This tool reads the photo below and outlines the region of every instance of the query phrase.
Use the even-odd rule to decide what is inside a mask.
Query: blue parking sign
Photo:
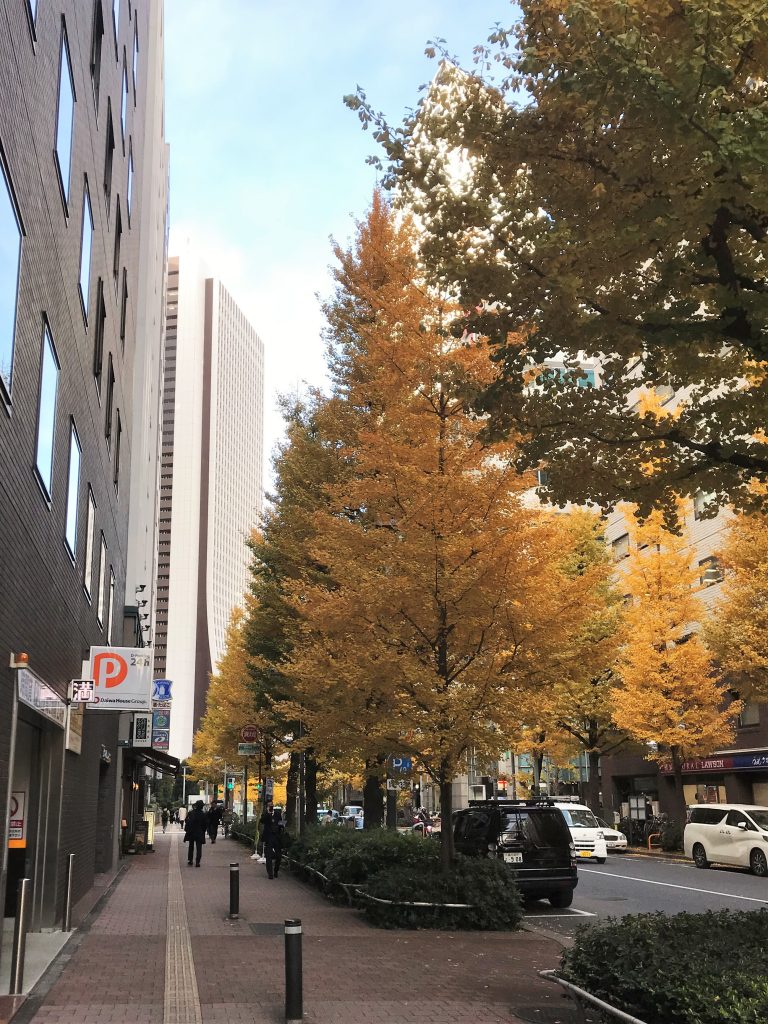
[[[393,772],[399,772],[406,773],[412,771],[412,758],[405,756],[395,756],[393,755],[391,759],[391,764]]]
[[[171,695],[172,681],[165,679],[157,679],[153,681],[152,701],[163,702],[171,700]]]

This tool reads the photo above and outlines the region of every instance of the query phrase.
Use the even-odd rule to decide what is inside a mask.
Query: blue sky
[[[505,0],[391,0],[387,3],[356,0],[166,0],[166,135],[171,147],[171,253],[186,238],[198,247],[252,321],[266,348],[266,441],[269,452],[280,432],[276,394],[294,390],[304,382],[323,384],[322,318],[317,297],[330,294],[330,235],[345,244],[354,232],[354,219],[364,215],[377,175],[364,161],[377,147],[341,99],[361,84],[374,106],[395,122],[420,99],[419,86],[431,79],[437,65],[423,54],[426,42],[437,37],[446,38],[449,50],[469,65],[473,45],[485,40],[495,21],[511,22],[514,8]]]

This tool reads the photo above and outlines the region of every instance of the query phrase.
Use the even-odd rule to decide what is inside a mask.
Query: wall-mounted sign
[[[152,702],[167,702],[171,701],[172,697],[171,691],[172,687],[172,681],[165,679],[157,679],[153,681],[152,698]]]
[[[13,849],[26,848],[26,793],[22,791],[13,791],[11,797],[8,846]]]
[[[93,701],[95,696],[95,683],[93,679],[74,679],[70,681],[70,698],[73,703],[88,703]]]
[[[83,703],[72,703],[68,709],[66,740],[66,749],[77,754],[81,754],[82,744],[83,728],[85,707]]]
[[[63,729],[66,724],[66,702],[29,669],[17,669],[18,699]]]
[[[147,648],[91,647],[90,675],[95,681],[95,699],[89,706],[97,710],[149,710],[151,705],[152,677],[152,657]]]
[[[167,751],[169,748],[169,744],[170,736],[169,731],[161,730],[153,730],[152,743],[153,748],[157,750]]]
[[[147,748],[152,746],[152,712],[135,712],[133,718],[133,747]]]

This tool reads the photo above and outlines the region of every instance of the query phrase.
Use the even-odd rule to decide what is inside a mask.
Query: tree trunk
[[[675,786],[675,807],[674,820],[676,824],[683,828],[686,822],[687,809],[684,789],[684,785],[682,769],[682,760],[679,747],[672,745],[671,750],[672,763]]]
[[[600,779],[599,772],[600,752],[593,750],[588,750],[588,780],[586,786],[586,802],[595,815],[600,815],[601,811],[600,804]]]
[[[441,823],[441,866],[444,874],[449,874],[452,868],[454,859],[452,807],[452,780],[441,778],[439,782]]]
[[[286,828],[290,831],[294,831],[297,823],[297,805],[301,754],[293,750],[290,755],[286,787]]]
[[[384,792],[381,782],[381,763],[376,759],[369,759],[366,765],[367,773],[363,790],[364,829],[382,828],[384,816]]]
[[[304,820],[307,825],[313,825],[317,824],[317,773],[318,765],[311,748],[305,752],[304,770],[305,778],[304,791],[305,801]]]

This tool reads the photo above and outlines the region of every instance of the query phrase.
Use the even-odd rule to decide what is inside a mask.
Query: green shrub
[[[664,851],[678,851],[683,849],[683,829],[676,822],[670,821],[664,826],[661,837],[661,846]]]
[[[510,930],[517,927],[522,915],[521,904],[512,869],[499,860],[458,857],[453,869],[447,877],[437,869],[429,872],[416,867],[401,865],[379,872],[368,879],[365,888],[367,895],[393,901],[395,905],[383,904],[362,898],[362,904],[367,917],[377,926],[390,927],[495,930]],[[470,904],[469,908],[427,907],[413,907],[406,904],[419,902],[439,904],[453,903]]]
[[[568,980],[618,1008],[651,1024],[758,1024],[768,1019],[768,910],[742,912],[723,911],[669,916],[659,914],[631,916],[578,930],[574,947],[563,954],[562,974]]]

